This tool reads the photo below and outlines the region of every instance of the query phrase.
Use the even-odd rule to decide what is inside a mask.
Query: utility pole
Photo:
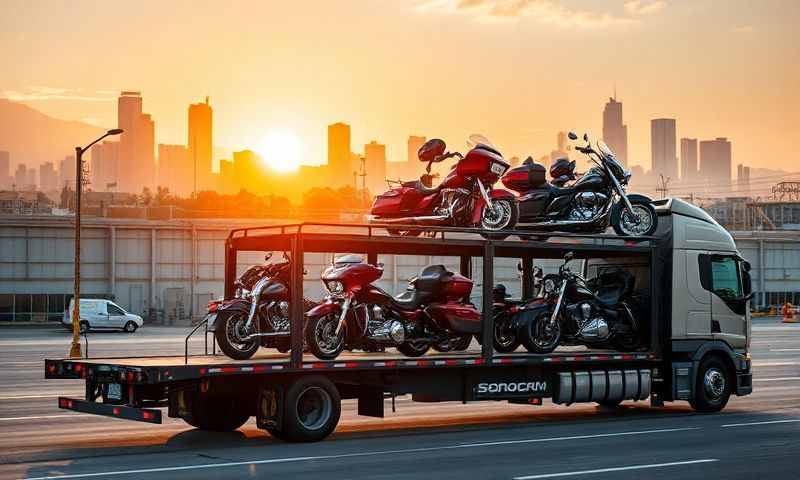
[[[82,356],[79,334],[80,334],[80,262],[81,220],[81,194],[83,183],[83,167],[82,155],[93,145],[108,136],[121,134],[124,131],[120,129],[114,129],[108,131],[102,136],[85,147],[75,147],[76,156],[75,201],[75,237],[74,282],[73,310],[72,315],[72,342],[70,352],[70,358],[78,358]]]
[[[660,185],[656,190],[656,191],[661,192],[661,198],[666,198],[669,190],[668,186],[669,180],[670,182],[670,177],[665,178],[663,174],[659,174],[660,178]]]

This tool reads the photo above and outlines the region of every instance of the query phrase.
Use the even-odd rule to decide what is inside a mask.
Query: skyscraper
[[[143,187],[153,187],[155,182],[154,133],[154,123],[150,116],[142,113],[142,98],[139,92],[123,91],[118,99],[118,127],[124,130],[120,137],[119,154],[119,171],[125,174],[118,177],[119,189],[124,192],[137,193],[141,191]]]
[[[49,192],[57,189],[58,179],[53,162],[45,162],[39,166],[39,179],[40,191],[45,192]]]
[[[158,186],[167,187],[169,191],[185,198],[194,192],[194,165],[189,156],[186,147],[182,145],[178,145],[158,144],[158,157],[159,161],[158,176]]]
[[[212,187],[209,183],[212,167],[213,142],[212,138],[213,128],[213,111],[209,104],[209,100],[207,96],[204,103],[191,104],[188,109],[188,158],[192,165],[191,178],[194,185],[195,180],[198,190],[208,189]]]
[[[18,164],[13,178],[13,182],[15,190],[21,191],[26,189],[27,181],[28,183],[27,169],[24,164]]]
[[[372,195],[378,194],[385,190],[386,182],[386,166],[387,162],[386,155],[386,146],[373,140],[368,144],[366,144],[364,148],[366,160],[365,164],[367,187],[370,191]]]
[[[749,193],[750,171],[750,167],[746,166],[740,163],[737,167],[737,191],[741,194],[748,195]]]
[[[234,175],[240,188],[256,194],[262,193],[265,186],[261,180],[263,177],[263,173],[260,167],[261,163],[261,158],[255,152],[248,150],[238,151],[233,153],[233,161]]]
[[[353,166],[351,160],[351,130],[349,125],[340,122],[328,126],[328,170],[330,178],[331,186],[337,187],[352,183],[352,178]]]
[[[660,173],[674,181],[678,179],[678,167],[676,153],[676,123],[675,119],[662,118],[651,120],[651,140],[652,172],[657,178]]]
[[[623,122],[623,110],[622,102],[618,102],[615,97],[611,97],[604,107],[603,116],[603,139],[615,154],[616,158],[623,166],[627,167],[628,156],[627,127]]]
[[[75,175],[76,161],[74,156],[67,156],[59,162],[59,181],[58,190],[63,189],[65,186],[73,190],[75,186]]]
[[[681,156],[681,167],[680,178],[684,183],[688,183],[697,180],[698,172],[698,160],[697,139],[687,138],[681,138],[680,142]]]
[[[562,131],[557,133],[557,148],[550,153],[550,162],[554,161],[561,158],[568,158],[567,145],[567,133]]]
[[[119,142],[106,141],[92,146],[91,153],[91,167],[93,190],[98,191],[107,191],[117,187],[119,176]]]
[[[0,151],[0,189],[5,189],[10,188],[12,181],[10,174],[10,156],[9,152],[5,151]]]
[[[732,165],[731,144],[725,137],[719,137],[714,140],[701,141],[699,145],[700,161],[700,176],[712,185],[716,185],[728,189],[732,186],[731,180],[732,172]]]

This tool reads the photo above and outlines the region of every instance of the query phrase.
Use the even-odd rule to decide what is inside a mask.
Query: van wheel
[[[91,331],[91,329],[90,325],[88,321],[82,320],[84,321],[80,321],[79,325],[80,333],[87,333]]]
[[[128,321],[125,325],[123,330],[127,333],[133,333],[137,330],[138,326],[135,322],[131,321]]]
[[[183,417],[183,420],[190,425],[198,429],[222,432],[227,432],[235,430],[242,426],[250,419],[250,413],[240,408],[242,402],[237,402],[235,398],[217,397],[211,397],[197,393],[191,400],[191,405],[189,414]]]
[[[701,362],[697,372],[696,381],[693,396],[689,403],[697,411],[703,413],[711,413],[720,411],[725,407],[730,397],[732,389],[732,379],[729,370],[722,360],[715,356],[711,356],[706,358]]]
[[[341,402],[339,393],[334,384],[325,377],[317,376],[298,379],[290,386],[286,393],[283,416],[283,430],[276,434],[277,438],[284,438],[289,441],[298,442],[312,442],[322,440],[332,433],[338,424],[341,412]]]

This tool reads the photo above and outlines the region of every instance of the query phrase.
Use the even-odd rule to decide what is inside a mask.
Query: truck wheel
[[[243,311],[225,311],[218,313],[217,324],[214,334],[220,348],[228,357],[238,360],[245,360],[250,358],[255,354],[259,347],[258,338],[246,341],[241,338],[246,334],[245,327],[247,316]]]
[[[226,432],[236,430],[247,422],[250,418],[250,414],[242,409],[239,402],[232,398],[218,397],[211,397],[200,394],[196,394],[193,398],[189,414],[183,418],[186,423],[198,429],[222,432]]]
[[[334,384],[325,377],[317,376],[298,379],[290,386],[286,393],[283,416],[283,430],[277,435],[285,435],[285,439],[294,442],[312,442],[322,440],[334,431],[338,423],[341,412],[341,402],[339,393]]]
[[[693,397],[690,401],[690,405],[698,412],[707,413],[717,412],[723,409],[727,403],[731,394],[732,388],[732,381],[730,373],[724,362],[715,356],[711,356],[704,359],[700,364],[697,374]]]

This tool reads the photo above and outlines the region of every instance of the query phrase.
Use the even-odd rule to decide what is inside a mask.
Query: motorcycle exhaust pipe
[[[252,339],[260,337],[272,337],[285,336],[289,336],[292,334],[289,332],[269,332],[267,333],[259,333],[251,334],[243,338],[244,341],[252,340]]]

